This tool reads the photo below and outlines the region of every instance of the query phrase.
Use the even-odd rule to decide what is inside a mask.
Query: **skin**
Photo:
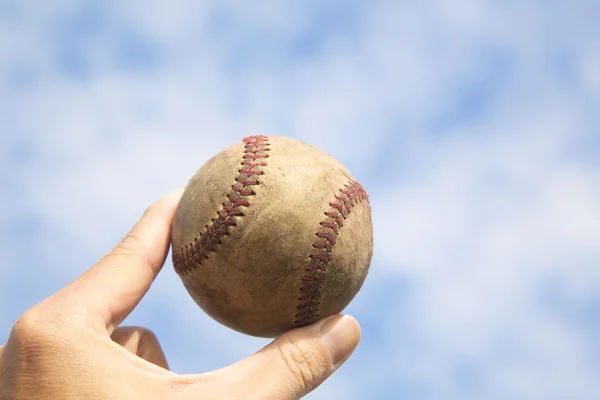
[[[139,221],[118,245],[97,263],[64,288],[27,311],[15,323],[5,346],[0,347],[0,399],[284,399],[298,399],[317,387],[348,359],[360,340],[360,329],[356,320],[349,316],[336,315],[306,327],[286,332],[252,356],[222,369],[202,374],[181,375],[170,371],[165,356],[155,335],[146,328],[119,326],[140,301],[163,266],[168,249],[171,222],[182,191],[180,190],[163,198],[148,208]]]

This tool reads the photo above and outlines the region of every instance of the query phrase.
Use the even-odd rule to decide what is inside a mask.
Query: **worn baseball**
[[[346,169],[331,156],[308,144],[290,138],[269,136],[250,136],[222,151],[207,161],[190,179],[176,211],[172,227],[173,264],[189,294],[204,311],[220,323],[245,334],[263,337],[274,337],[292,328],[303,326],[342,311],[357,294],[367,275],[372,256],[373,232],[369,199],[364,189]]]

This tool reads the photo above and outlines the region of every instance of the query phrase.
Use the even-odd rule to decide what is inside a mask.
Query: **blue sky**
[[[363,340],[354,357],[309,399],[597,399],[600,395],[600,45],[600,4],[596,1],[483,1],[471,0],[286,2],[271,0],[253,4],[241,1],[5,1],[0,1],[0,273],[0,341],[4,341],[14,320],[26,309],[63,286],[109,250],[155,198],[184,184],[209,156],[245,136],[255,133],[296,137],[324,149],[348,167],[370,193],[375,225],[375,255],[368,280],[348,310],[362,322]],[[218,368],[253,353],[267,342],[232,332],[206,317],[188,296],[168,262],[147,297],[127,322],[147,326],[157,332],[175,372],[198,372]]]

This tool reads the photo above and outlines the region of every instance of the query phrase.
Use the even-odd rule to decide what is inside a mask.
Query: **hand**
[[[228,367],[204,374],[180,375],[169,371],[165,357],[155,336],[143,327],[118,327],[146,293],[162,266],[168,251],[171,223],[175,208],[181,195],[181,191],[164,197],[149,208],[127,236],[113,250],[69,285],[24,313],[14,325],[6,345],[0,348],[0,399],[145,399],[298,399],[326,380],[350,355],[360,339],[360,328],[355,320],[348,316],[335,316],[310,326],[287,332],[252,356]]]

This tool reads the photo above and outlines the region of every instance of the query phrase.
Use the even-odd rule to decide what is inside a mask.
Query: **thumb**
[[[297,399],[305,395],[319,385],[350,357],[360,340],[360,326],[352,316],[337,315],[308,326],[286,332],[260,351],[252,356],[220,371],[225,376],[242,378],[236,390],[241,389],[247,398]]]

